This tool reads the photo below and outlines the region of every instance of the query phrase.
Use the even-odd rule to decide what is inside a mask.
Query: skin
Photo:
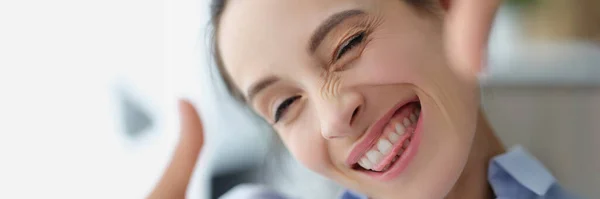
[[[298,94],[303,97],[292,104],[283,119],[273,125],[292,154],[307,167],[338,182],[345,187],[359,191],[375,198],[490,198],[492,194],[485,179],[488,159],[503,151],[483,115],[479,114],[476,74],[481,70],[482,51],[498,1],[455,1],[439,17],[425,16],[399,1],[310,1],[294,2],[294,9],[284,9],[292,2],[265,0],[251,1],[233,1],[227,8],[222,19],[220,41],[225,66],[235,85],[243,91],[256,81],[270,74],[282,79],[260,93],[249,104],[268,121],[273,121],[273,107],[287,97]],[[418,153],[403,173],[390,181],[382,182],[361,175],[344,165],[347,152],[377,119],[400,99],[414,95],[419,96],[423,109],[423,138]],[[172,162],[149,198],[183,198],[197,155],[202,145],[202,132],[199,118],[189,103],[182,101],[182,138]],[[329,35],[313,55],[307,51],[307,44],[313,31],[326,17],[345,9],[361,9],[369,16],[378,16],[381,22],[375,26],[363,50],[352,50],[342,64],[325,61],[353,25],[342,25]],[[362,107],[358,115],[353,117],[352,112],[357,107]],[[254,46],[250,52],[243,46]]]

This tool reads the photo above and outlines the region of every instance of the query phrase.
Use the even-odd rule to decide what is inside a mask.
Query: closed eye
[[[362,43],[365,39],[366,32],[365,31],[361,31],[363,32],[360,32],[351,37],[343,43],[342,44],[338,49],[338,50],[336,53],[335,60],[338,60],[343,57],[342,56],[355,47]]]
[[[299,96],[298,94],[297,96],[295,96],[288,98],[285,100],[277,107],[274,118],[275,123],[279,122],[284,115],[285,117],[285,113],[286,113],[288,108],[297,100],[301,98],[300,94]]]

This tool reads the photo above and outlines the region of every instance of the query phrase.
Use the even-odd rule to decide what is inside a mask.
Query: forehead
[[[293,63],[297,63],[304,58],[309,58],[308,50],[310,37],[317,26],[331,15],[344,10],[355,9],[365,9],[370,5],[366,3],[375,1],[345,0],[233,0],[228,3],[221,19],[218,38],[219,47],[225,68],[236,85],[242,89],[256,79],[277,71],[285,69]]]

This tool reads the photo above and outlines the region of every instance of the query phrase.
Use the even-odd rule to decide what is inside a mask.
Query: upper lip
[[[355,143],[346,160],[346,164],[350,167],[358,162],[363,155],[378,141],[380,137],[383,133],[383,128],[387,125],[389,121],[392,117],[400,108],[409,103],[418,101],[417,97],[406,100],[402,100],[394,106],[378,120],[369,128],[366,131],[360,139]]]

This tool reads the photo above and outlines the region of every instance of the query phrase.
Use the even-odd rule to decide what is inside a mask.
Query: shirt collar
[[[544,166],[521,146],[515,146],[505,153],[494,157],[490,162],[490,165],[488,169],[488,181],[496,193],[497,194],[506,192],[507,190],[514,191],[516,187],[523,187],[540,196],[546,195],[549,189],[556,183],[556,179],[551,174]],[[362,199],[367,198],[366,196],[346,190],[341,196],[340,199]]]
[[[500,178],[503,174],[507,174],[524,187],[541,196],[545,195],[546,193],[556,181],[556,180],[544,166],[521,146],[515,146],[506,153],[496,156],[491,160],[488,175],[488,180],[494,189],[496,185],[502,186],[504,185],[497,185],[506,181]]]

